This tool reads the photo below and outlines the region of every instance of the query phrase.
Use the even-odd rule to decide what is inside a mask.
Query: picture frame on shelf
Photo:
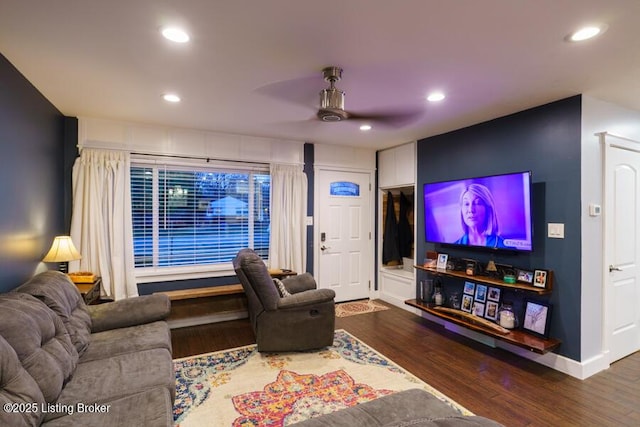
[[[517,269],[516,272],[517,273],[516,277],[517,281],[523,283],[532,284],[533,282],[534,276],[534,272],[533,271]]]
[[[481,302],[477,301],[474,301],[473,306],[473,310],[472,314],[473,314],[479,317],[484,317],[485,311],[485,304]]]
[[[533,280],[533,286],[546,289],[549,281],[549,274],[548,270],[538,269],[536,269],[534,273]]]
[[[485,285],[479,284],[476,285],[475,296],[475,301],[478,301],[483,303],[486,302],[487,296],[487,288],[489,288]]]
[[[447,270],[448,254],[444,253],[439,253],[438,255],[436,268],[438,269],[436,270]]]
[[[486,307],[484,316],[485,318],[490,320],[497,321],[498,316],[498,312],[499,306],[497,302],[491,301],[486,302]]]
[[[539,337],[545,338],[549,338],[550,320],[552,306],[551,304],[544,302],[526,299],[525,304],[524,320],[523,322],[522,329],[527,332]]]
[[[468,313],[471,313],[473,308],[473,297],[469,295],[465,294],[466,295],[463,295],[461,306],[461,310]]]
[[[475,293],[475,283],[471,282],[465,282],[464,285],[464,289],[463,293],[469,295],[473,296]]]
[[[489,301],[500,302],[501,290],[502,289],[494,287],[490,287],[488,289],[487,298]]]

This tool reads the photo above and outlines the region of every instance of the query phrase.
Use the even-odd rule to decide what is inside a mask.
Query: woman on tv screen
[[[492,249],[503,249],[509,251],[532,251],[531,180],[531,173],[526,171],[507,174],[443,181],[424,184],[424,213],[425,237],[427,242]]]
[[[497,248],[509,248],[505,244],[503,239],[499,234],[499,223],[495,208],[495,204],[493,196],[488,188],[480,184],[471,184],[460,194],[460,211],[461,223],[464,233],[455,243],[456,244]]]

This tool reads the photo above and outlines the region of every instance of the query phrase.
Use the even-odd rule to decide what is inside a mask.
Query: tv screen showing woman
[[[497,249],[532,251],[531,186],[531,172],[516,173],[425,184],[424,191],[425,233],[427,242],[452,244],[456,245]]]

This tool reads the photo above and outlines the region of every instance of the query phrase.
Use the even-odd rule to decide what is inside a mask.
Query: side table
[[[297,272],[291,270],[283,269],[271,269],[270,268],[269,273],[272,278],[282,279],[291,276],[297,275]]]
[[[101,278],[97,277],[93,283],[75,283],[80,292],[86,304],[89,305],[98,303],[100,299],[101,289]]]

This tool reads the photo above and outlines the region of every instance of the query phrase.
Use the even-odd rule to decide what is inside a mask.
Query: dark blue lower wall
[[[0,205],[0,292],[8,291],[31,277],[51,244],[55,235],[64,232],[64,212],[65,190],[63,186],[65,117],[24,78],[21,74],[4,56],[0,55],[0,180],[3,190]]]
[[[417,149],[417,194],[421,196],[424,183],[529,170],[533,173],[534,249],[532,253],[519,254],[464,250],[427,244],[424,237],[424,207],[421,197],[416,197],[416,220],[417,226],[416,259],[421,259],[428,249],[447,253],[451,256],[478,259],[485,264],[489,259],[526,269],[543,268],[553,270],[555,277],[552,296],[543,298],[553,304],[550,335],[563,341],[558,353],[575,360],[580,360],[581,236],[581,201],[580,197],[581,183],[581,96],[577,96],[452,132],[420,140]],[[548,222],[565,224],[565,239],[546,238]],[[515,299],[519,306],[524,295],[510,295],[505,297]]]

